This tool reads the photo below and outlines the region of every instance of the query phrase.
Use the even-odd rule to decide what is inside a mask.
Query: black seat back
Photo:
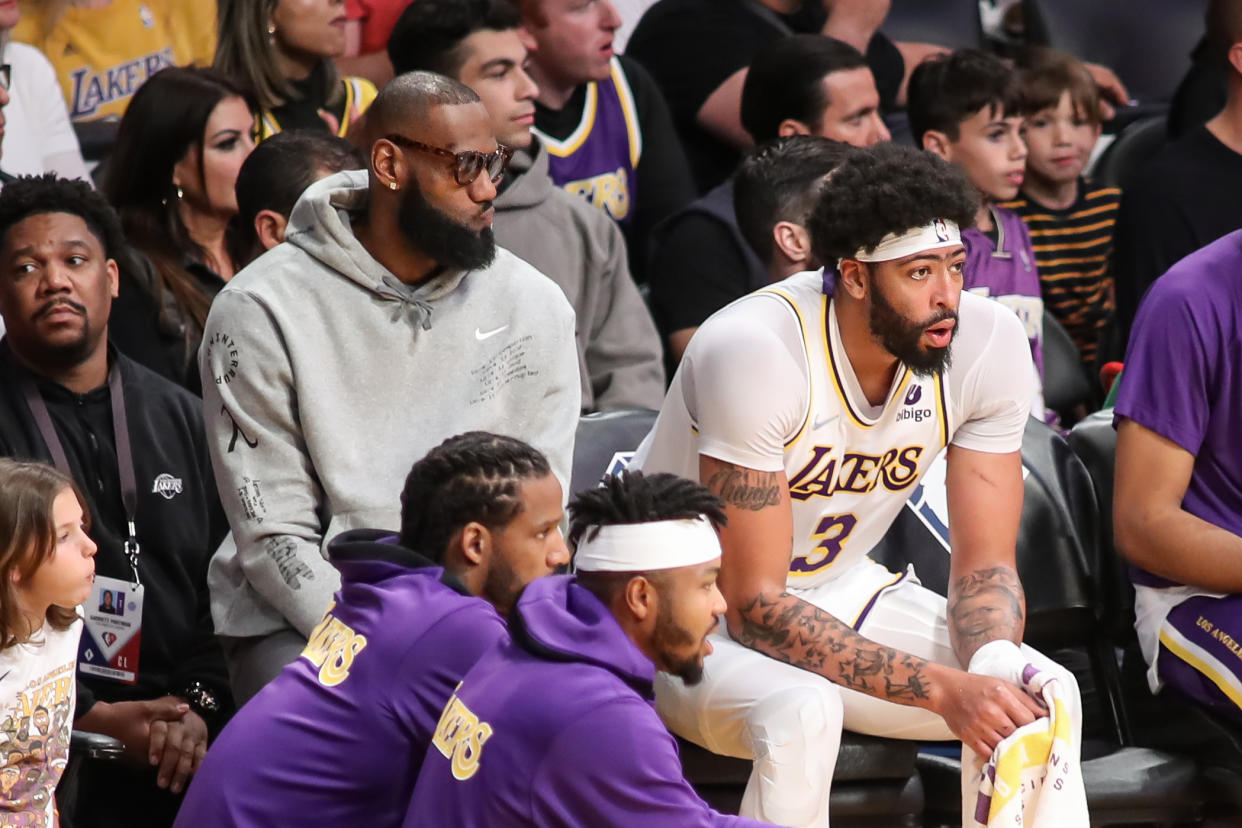
[[[978,0],[892,0],[890,9],[882,27],[884,33],[892,40],[932,43],[954,49],[973,47],[980,48],[984,42]]]
[[[1113,530],[1113,502],[1114,468],[1117,438],[1113,423],[1113,409],[1105,409],[1089,416],[1074,426],[1068,437],[1070,447],[1083,463],[1089,474],[1100,508],[1100,579],[1108,620],[1115,633],[1124,636],[1133,624],[1134,591],[1125,570],[1124,562],[1115,550]]]
[[[627,409],[583,415],[576,429],[570,496],[598,484],[603,475],[616,473],[627,465],[634,451],[653,426],[658,412],[648,409]]]
[[[1112,69],[1126,86],[1132,98],[1142,103],[1168,103],[1181,79],[1190,67],[1190,55],[1203,32],[1207,0],[1022,0],[1028,42],[1057,48],[1071,53],[1083,60],[1102,64]]]
[[[1136,121],[1126,126],[1115,139],[1103,152],[1093,168],[1092,176],[1096,182],[1106,186],[1123,187],[1131,176],[1156,154],[1168,141],[1167,121],[1163,115],[1154,115]]]
[[[1095,394],[1095,387],[1092,383],[1083,364],[1081,353],[1067,331],[1051,313],[1045,310],[1043,317],[1043,331],[1044,401],[1047,408],[1066,417],[1075,407],[1088,401]]]

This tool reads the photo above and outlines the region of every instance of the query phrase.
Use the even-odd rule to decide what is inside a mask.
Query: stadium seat
[[[883,32],[892,40],[931,43],[953,49],[966,48],[981,48],[983,44],[983,33],[978,0],[892,0],[890,9],[882,27]]]
[[[628,409],[588,414],[581,416],[576,431],[569,496],[596,485],[605,474],[614,474],[625,467],[639,444],[654,425],[658,412],[648,409]]]
[[[1022,449],[1026,481],[1016,561],[1027,599],[1026,641],[1073,668],[1085,661],[1090,669],[1074,669],[1083,692],[1085,737],[1082,768],[1093,825],[1189,823],[1201,818],[1204,805],[1195,762],[1159,751],[1129,746],[1119,668],[1103,620],[1105,608],[1097,578],[1100,533],[1094,488],[1087,470],[1055,430],[1031,418],[1027,426]],[[899,542],[884,541],[872,555],[892,569],[913,563],[925,586],[943,593],[948,589],[948,557],[946,544],[931,528],[948,529],[918,512],[919,496],[899,521]],[[924,753],[919,758],[930,824],[960,823],[960,797],[956,786],[961,764],[954,758]]]
[[[923,793],[914,764],[917,744],[846,734],[838,758],[830,804],[834,828],[878,828],[890,826],[919,826],[923,810]],[[582,415],[576,433],[571,486],[573,494],[596,485],[603,475],[617,473],[627,465],[634,451],[655,422],[657,412],[646,409],[633,409]],[[751,761],[717,755],[679,738],[681,757],[686,776],[705,800],[723,812],[736,813],[752,768]]]
[[[1096,163],[1091,175],[1096,182],[1106,186],[1123,187],[1131,175],[1155,155],[1168,142],[1167,125],[1164,115],[1153,115],[1128,124],[1104,151]]]
[[[1028,42],[1057,48],[1074,54],[1081,59],[1110,67],[1120,78],[1139,105],[1166,108],[1179,82],[1190,67],[1190,55],[1203,32],[1206,0],[1022,0]]]
[[[1084,368],[1080,352],[1070,335],[1053,315],[1045,310],[1043,317],[1044,402],[1047,408],[1060,414],[1064,423],[1070,421],[1075,408],[1088,402],[1097,391]]]
[[[124,744],[115,738],[92,732],[73,730],[71,736],[69,759],[56,790],[57,809],[61,828],[73,828],[74,818],[78,803],[79,781],[83,763],[87,761],[110,761],[118,759],[124,750]]]

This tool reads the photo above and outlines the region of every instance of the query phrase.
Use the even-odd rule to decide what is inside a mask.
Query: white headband
[[[863,262],[880,262],[898,259],[928,250],[961,244],[961,237],[958,225],[952,221],[941,219],[935,219],[927,225],[913,228],[900,233],[891,233],[886,236],[872,250],[860,249],[852,257]]]
[[[578,571],[642,572],[677,568],[701,564],[722,556],[720,542],[710,520],[701,516],[695,519],[668,520],[635,524],[610,525],[599,528],[594,537],[586,537],[579,543],[574,558],[574,568]]]

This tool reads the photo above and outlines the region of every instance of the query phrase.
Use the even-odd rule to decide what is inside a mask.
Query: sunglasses
[[[444,157],[452,160],[452,167],[457,183],[462,186],[470,185],[484,170],[494,184],[499,182],[513,154],[513,149],[501,144],[496,151],[489,153],[468,150],[455,153],[446,149],[433,146],[395,134],[383,136],[397,145]]]

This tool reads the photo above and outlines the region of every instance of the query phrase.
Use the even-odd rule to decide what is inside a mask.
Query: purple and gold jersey
[[[1135,318],[1115,411],[1118,418],[1128,418],[1178,445],[1196,458],[1182,506],[1188,513],[1242,537],[1242,465],[1239,461],[1238,423],[1242,422],[1242,360],[1238,349],[1242,328],[1242,231],[1233,232],[1180,261],[1151,286]]]
[[[1035,365],[1042,379],[1043,373],[1043,304],[1039,279],[1029,231],[1018,214],[1008,209],[993,207],[991,213],[997,232],[996,244],[981,230],[971,228],[962,232],[962,239],[967,251],[964,288],[974,293],[991,298],[1014,311],[1022,322],[1026,331]]]
[[[445,702],[479,656],[506,637],[503,623],[489,603],[469,595],[439,567],[374,530],[359,530],[340,535],[329,547],[330,560],[342,573],[342,586],[299,658],[240,710],[215,741],[187,793],[175,825],[212,827],[292,824],[400,826],[426,750]]]
[[[587,83],[581,121],[565,140],[558,140],[534,127],[533,131],[549,152],[549,175],[555,184],[574,194],[580,195],[624,226],[630,225],[636,196],[636,172],[642,152],[642,134],[632,93],[619,60],[614,57],[611,62],[611,76],[608,81]]]

